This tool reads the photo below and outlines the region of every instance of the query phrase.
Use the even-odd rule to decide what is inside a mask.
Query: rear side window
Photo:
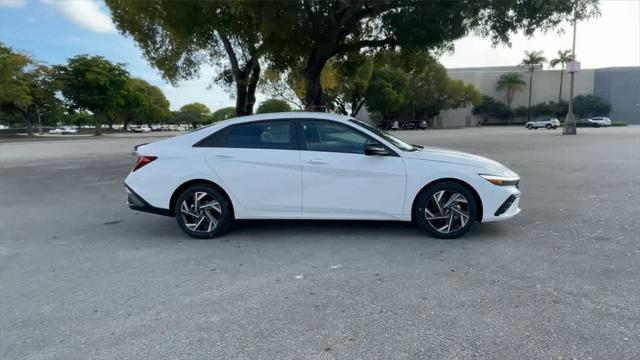
[[[291,149],[290,125],[289,121],[263,121],[244,125],[240,125],[231,130],[227,136],[226,147],[233,148],[277,149]]]

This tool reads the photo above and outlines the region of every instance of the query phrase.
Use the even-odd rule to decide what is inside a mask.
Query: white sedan
[[[59,128],[53,129],[49,131],[49,134],[77,134],[78,131],[75,128],[71,127],[63,127]]]
[[[137,210],[176,217],[177,223],[188,235],[198,238],[210,238],[222,234],[234,219],[306,219],[415,221],[428,233],[439,238],[454,238],[465,234],[475,221],[486,222],[510,219],[519,213],[519,176],[504,166],[487,158],[460,152],[411,145],[366,123],[347,117],[332,114],[295,112],[255,115],[222,121],[183,135],[137,147],[138,161],[125,181],[129,207]]]
[[[591,117],[593,118],[589,119],[594,125],[595,126],[602,127],[611,126],[611,120],[607,117]]]

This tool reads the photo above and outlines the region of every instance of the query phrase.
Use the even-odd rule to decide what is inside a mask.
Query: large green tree
[[[123,33],[132,37],[141,49],[146,59],[159,70],[165,79],[173,83],[199,76],[201,65],[210,65],[219,70],[213,80],[227,87],[235,87],[236,111],[237,115],[247,115],[253,112],[256,88],[260,75],[260,60],[265,53],[270,35],[276,33],[284,39],[282,24],[277,24],[277,19],[273,19],[271,23],[263,22],[261,8],[272,6],[270,2],[249,1],[203,0],[178,1],[174,0],[106,0],[117,28]]]
[[[368,109],[374,111],[380,111],[385,118],[392,116],[397,118],[422,119],[438,115],[442,110],[463,107],[481,102],[481,95],[474,87],[459,80],[453,80],[449,78],[445,67],[425,51],[393,51],[385,50],[375,56],[374,66],[372,76],[365,93]],[[396,106],[380,108],[396,101],[400,101]],[[396,80],[391,79],[395,76]]]
[[[117,113],[120,106],[124,105],[129,75],[123,64],[114,64],[100,56],[79,55],[69,59],[67,64],[54,66],[57,79],[62,87],[62,93],[72,110],[88,110],[94,114],[95,126],[95,134],[100,136],[102,124]]]
[[[224,107],[213,112],[211,117],[212,121],[219,121],[229,119],[234,117],[236,113],[235,111],[235,107]]]
[[[337,85],[334,89],[329,89],[329,94],[328,98],[333,100],[328,107],[345,115],[355,116],[362,108],[366,102],[365,94],[373,75],[374,63],[373,57],[362,54],[352,54],[341,61],[336,63],[335,68]]]
[[[537,29],[543,30],[555,27],[575,14],[577,18],[584,18],[597,12],[597,0],[554,0],[550,1],[506,0],[502,1],[486,0],[433,1],[415,0],[381,0],[377,1],[359,0],[301,0],[295,1],[266,2],[270,6],[262,7],[264,25],[286,34],[286,40],[269,46],[269,59],[281,67],[302,64],[305,83],[305,105],[312,110],[321,109],[325,104],[322,85],[320,80],[322,71],[329,60],[335,57],[339,58],[348,54],[385,47],[390,48],[433,50],[451,49],[454,40],[464,37],[473,31],[492,38],[494,42],[508,42],[510,36],[519,30],[530,36]],[[245,0],[246,7],[257,3]]]
[[[211,117],[210,119],[211,114],[210,109],[204,104],[197,102],[187,104],[181,107],[179,111],[181,122],[184,122],[190,124],[195,128],[199,125],[201,125],[211,122]]]
[[[0,44],[0,112],[22,118],[25,123],[28,134],[33,135],[33,125],[43,114],[60,108],[61,102],[55,95],[57,86],[50,68],[39,63],[27,55],[17,52],[1,43]]]
[[[397,117],[404,104],[406,103],[410,88],[410,80],[406,73],[400,69],[386,66],[376,69],[373,74],[366,92],[367,105],[369,111],[381,113],[386,120]]]
[[[265,113],[284,112],[288,112],[292,110],[288,103],[286,101],[278,99],[268,99],[260,104],[256,112],[257,114]]]
[[[133,123],[140,124],[155,124],[163,122],[170,117],[169,103],[161,89],[139,78],[132,78],[128,80],[124,95],[124,103],[119,114],[122,117],[124,128],[127,129],[129,124]]]

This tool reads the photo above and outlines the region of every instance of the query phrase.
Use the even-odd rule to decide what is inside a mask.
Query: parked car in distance
[[[580,119],[576,121],[576,126],[579,127],[601,127],[601,125],[596,122],[595,122],[590,119]]]
[[[365,122],[336,114],[291,112],[254,115],[221,121],[189,133],[137,147],[138,160],[125,181],[129,208],[136,210],[175,217],[178,224],[185,233],[195,238],[211,238],[222,234],[234,219],[297,219],[414,221],[428,233],[439,238],[454,238],[464,235],[476,221],[485,222],[506,220],[519,214],[519,176],[505,166],[484,157],[455,151],[411,145]]]
[[[532,130],[540,128],[545,128],[549,130],[552,129],[556,129],[561,126],[560,125],[560,121],[556,118],[551,117],[553,118],[544,118],[538,119],[525,123],[525,127],[530,130]]]
[[[60,127],[50,130],[49,129],[49,134],[77,134],[78,130],[73,127],[69,126],[64,126],[66,127]]]
[[[140,125],[138,126],[132,127],[132,131],[136,132],[137,133],[146,133],[151,132],[151,128],[147,125]]]
[[[403,130],[419,130],[417,129],[423,130],[428,128],[428,124],[426,121],[422,120],[410,120],[412,121],[403,122],[399,127]]]
[[[611,126],[611,120],[607,117],[593,117],[590,119],[588,119],[592,122],[597,125],[602,127]]]

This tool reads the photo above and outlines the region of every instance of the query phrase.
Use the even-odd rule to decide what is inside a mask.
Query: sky
[[[181,82],[175,87],[165,82],[157,71],[146,62],[133,40],[118,33],[110,17],[109,11],[101,0],[0,0],[0,41],[13,48],[27,53],[48,64],[64,63],[67,58],[80,54],[100,55],[114,62],[126,63],[130,73],[160,87],[168,98],[174,110],[190,102],[202,102],[214,111],[225,106],[233,106],[234,102],[230,95],[218,86],[209,86],[216,70],[210,67],[202,67],[200,78]],[[601,0],[601,17],[578,23],[576,51],[577,58],[582,64],[582,69],[619,66],[640,66],[640,0]],[[454,42],[455,50],[451,53],[441,54],[440,61],[448,67],[507,66],[519,64],[525,50],[542,50],[547,58],[552,59],[559,49],[571,49],[571,27],[565,23],[563,34],[553,30],[545,34],[537,33],[531,38],[520,35],[513,36],[511,47],[501,45],[494,47],[489,40],[474,35]],[[266,98],[263,94],[258,94],[258,103]]]

